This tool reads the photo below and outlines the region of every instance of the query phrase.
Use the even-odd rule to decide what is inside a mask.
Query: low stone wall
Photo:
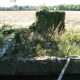
[[[7,60],[9,61],[4,60],[0,60],[0,75],[4,75],[2,74],[7,75],[14,75],[19,74],[26,75],[24,74],[28,75],[37,74],[35,75],[40,74],[57,74],[58,73],[59,74],[63,68],[67,60],[67,58],[61,59],[63,58],[56,58],[58,59],[54,58],[53,59],[49,58],[43,59],[35,58],[19,58],[16,60]],[[66,73],[80,73],[80,59],[71,59],[71,60],[65,72]]]
[[[79,73],[80,75],[80,58],[75,58],[71,59],[71,60],[67,68],[66,73]]]

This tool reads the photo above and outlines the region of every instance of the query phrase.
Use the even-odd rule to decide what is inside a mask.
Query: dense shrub
[[[36,12],[36,20],[29,28],[35,32],[37,32],[42,35],[45,35],[46,37],[46,33],[50,32],[53,33],[57,28],[57,31],[55,31],[59,33],[61,31],[65,30],[65,22],[64,24],[65,18],[65,12],[60,11],[56,11],[50,12],[49,9],[48,9],[43,6],[42,5],[40,10]]]

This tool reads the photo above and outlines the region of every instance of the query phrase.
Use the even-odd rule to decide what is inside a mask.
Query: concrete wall
[[[9,61],[3,60],[4,61],[0,60],[0,75],[4,74],[7,75],[12,74],[10,75],[20,74],[18,73],[25,74],[51,74],[60,73],[64,66],[66,62],[66,59],[62,60],[58,60],[54,59],[54,60],[49,59],[43,60],[37,60],[35,59],[33,60],[30,59],[25,61],[21,60],[7,60]],[[75,60],[77,59],[72,59],[68,67],[67,68],[66,72],[64,73],[80,73],[80,60],[79,59]]]
[[[15,46],[15,41],[12,37],[12,39],[10,39],[6,42],[5,43],[3,47],[3,48],[0,49],[0,57],[4,57],[2,56],[9,50],[11,46]]]

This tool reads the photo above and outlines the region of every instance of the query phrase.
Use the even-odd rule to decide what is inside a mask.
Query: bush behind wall
[[[62,23],[60,24],[58,32],[60,32],[60,31],[65,29],[65,12],[61,11],[52,11],[54,12],[46,11],[48,12],[44,11],[39,11],[37,12],[36,13],[36,21],[31,25],[33,26],[29,27],[35,31],[39,31],[37,32],[41,34],[43,31],[47,32],[50,27],[53,28],[55,29],[53,30],[55,30],[60,22]]]

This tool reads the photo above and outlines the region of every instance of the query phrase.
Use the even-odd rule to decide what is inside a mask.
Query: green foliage
[[[12,30],[12,25],[6,24],[4,24],[1,26],[3,34],[10,34],[15,31],[14,30],[13,28]]]
[[[30,42],[29,36],[30,38],[30,30],[25,28],[23,29],[21,28],[15,31],[15,36],[16,42],[21,44],[22,46],[22,50],[24,47],[24,50],[27,50],[29,46],[31,41]]]
[[[40,6],[38,6],[37,9],[38,12],[49,12],[49,10],[50,10],[48,6],[42,5]]]
[[[29,28],[33,31],[35,31],[42,35],[46,35],[47,32],[48,34],[49,29],[53,30],[52,32],[57,29],[55,28],[58,28],[57,32],[58,31],[59,32],[63,30],[64,30],[65,25],[64,20],[65,22],[65,12],[59,11],[52,11],[54,12],[45,11],[45,10],[43,11],[36,12],[36,20]],[[54,28],[55,29],[53,29],[53,28]]]
[[[2,30],[12,29],[11,28],[13,27],[11,25],[7,24],[3,24],[2,26]]]
[[[57,10],[71,10],[76,11],[80,11],[80,5],[71,5],[73,4],[67,5],[65,5],[61,4],[63,5],[58,5],[56,6]]]
[[[46,39],[37,32],[33,32],[28,29],[25,28],[25,29],[22,28],[15,31],[15,38],[17,43],[20,43],[21,47],[21,49],[16,53],[19,53],[15,55],[20,56],[24,56],[22,57],[31,56],[29,57],[34,56],[38,56],[44,55],[49,52],[47,50],[48,47],[49,49],[51,45],[52,47],[53,42],[52,45],[50,41],[50,46],[49,44],[47,47],[47,45],[49,42],[47,41],[45,42]],[[50,52],[52,52],[53,48],[52,48]],[[54,41],[55,41],[55,40],[54,39]],[[49,55],[50,54],[48,54],[48,55]]]
[[[80,36],[79,38],[80,34],[76,33],[71,34],[73,33],[65,33],[65,34],[61,36],[61,42],[64,43],[62,42],[67,42],[68,39],[68,42],[73,43],[79,43],[80,41]]]
[[[60,51],[59,55],[62,56],[68,56],[75,55],[73,56],[77,55],[80,55],[80,47],[79,49],[80,45],[80,36],[79,38],[80,34],[75,32],[74,33],[68,32],[66,32],[59,37],[61,38],[58,38],[59,46],[59,53]]]
[[[0,33],[0,42],[2,42],[4,38],[4,37],[2,33]]]
[[[76,5],[72,5],[72,4],[67,5],[65,4],[66,5],[62,4],[61,5],[51,6],[46,7],[45,5],[42,5],[38,7],[36,6],[27,6],[29,5],[25,6],[20,6],[16,5],[9,7],[0,7],[0,10],[3,11],[11,11],[24,10],[24,11],[27,10],[39,10],[41,7],[44,11],[45,9],[50,10],[48,9],[52,10],[56,10],[54,9],[59,10],[71,10],[72,12],[72,10],[76,11],[80,11],[80,4]],[[44,6],[44,10],[43,8]]]
[[[20,42],[20,32],[21,31],[17,30],[15,32],[15,37],[14,37],[16,41],[16,43]]]
[[[37,32],[29,31],[31,30],[24,28],[26,29],[19,29],[19,32],[17,29],[16,33],[19,33],[17,36],[20,41],[21,46],[22,46],[20,50],[16,53],[19,53],[15,55],[15,57],[20,56],[24,57],[28,56],[28,57],[43,56],[57,56],[61,57],[70,56],[79,56],[80,54],[80,35],[79,31],[80,29],[76,30],[73,34],[70,29],[63,34],[57,35],[56,36],[52,35],[49,39],[49,40],[41,35]]]

